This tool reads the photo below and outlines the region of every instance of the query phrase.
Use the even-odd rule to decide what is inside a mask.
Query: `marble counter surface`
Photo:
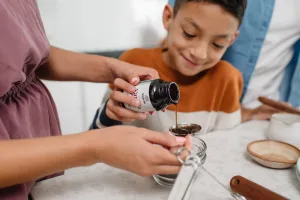
[[[267,122],[254,122],[243,124],[232,130],[215,132],[206,135],[200,136],[207,144],[208,148],[207,153],[207,159],[204,167],[214,178],[202,170],[198,171],[197,178],[191,188],[191,194],[189,199],[194,200],[233,199],[229,193],[223,186],[229,188],[229,182],[232,177],[236,175],[240,175],[282,195],[290,199],[300,199],[300,183],[296,176],[295,168],[280,170],[269,169],[258,164],[249,157],[246,150],[247,144],[255,140],[265,139],[265,133],[268,126]],[[32,193],[35,200],[54,200],[58,199],[71,200],[87,199],[91,200],[96,199],[117,200],[137,200],[141,199],[146,200],[159,200],[168,199],[171,188],[158,186],[151,177],[146,178],[137,176],[122,170],[116,169],[103,164],[98,164],[90,167],[67,170],[64,176],[59,177],[39,183],[34,188]]]

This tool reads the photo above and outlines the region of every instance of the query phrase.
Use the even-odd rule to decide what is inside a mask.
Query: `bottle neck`
[[[179,100],[180,94],[178,85],[174,82],[169,82],[167,83],[162,83],[161,86],[161,95],[162,99],[163,97],[167,99],[169,104],[177,104]]]
[[[155,84],[155,88],[154,90],[153,97],[154,101],[165,106],[172,104],[177,104],[179,100],[180,96],[179,88],[177,84],[174,82],[167,82],[159,81],[159,83],[157,84]]]

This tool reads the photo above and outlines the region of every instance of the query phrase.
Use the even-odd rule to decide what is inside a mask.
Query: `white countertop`
[[[267,168],[256,163],[248,154],[246,150],[247,144],[253,141],[265,139],[265,135],[268,127],[268,122],[261,122],[256,121],[244,124],[237,127],[233,130],[225,131],[220,131],[200,137],[206,142],[208,147],[207,154],[207,159],[204,167],[219,180],[223,184],[229,187],[230,179],[235,176],[238,175],[242,176],[267,188],[281,195],[290,199],[300,199],[300,182],[296,176],[296,171],[295,167],[288,169],[279,170]]]
[[[224,185],[229,188],[229,182],[232,177],[236,175],[240,175],[282,195],[291,199],[300,199],[300,183],[296,176],[294,168],[283,170],[275,170],[264,167],[253,161],[246,153],[246,147],[248,143],[256,140],[265,139],[264,135],[268,124],[267,122],[251,122],[239,126],[233,130],[216,132],[207,135],[201,136],[208,146],[206,163],[204,165],[205,169],[207,170]],[[103,164],[98,164],[90,167],[67,170],[64,176],[59,177],[39,183],[34,188],[32,193],[35,200],[52,200],[56,199],[73,200],[85,199],[94,200],[105,199],[109,200],[162,199],[167,199],[171,189],[157,185],[152,178],[146,178],[137,176],[121,170],[112,168]],[[189,199],[193,200],[206,199],[204,200],[222,199],[226,200],[233,199],[227,190],[205,172],[199,170],[196,180],[192,187],[191,195]]]

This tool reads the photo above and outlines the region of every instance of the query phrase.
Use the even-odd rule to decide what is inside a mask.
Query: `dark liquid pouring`
[[[176,110],[175,114],[176,122],[176,130],[178,130],[178,112],[177,114],[178,110],[178,104],[176,104]]]
[[[190,134],[194,135],[193,134],[200,131],[201,130],[201,126],[194,124],[183,124],[179,125],[178,122],[178,105],[176,104],[175,116],[176,124],[175,128],[171,129],[170,131],[176,136],[180,137],[184,137]]]

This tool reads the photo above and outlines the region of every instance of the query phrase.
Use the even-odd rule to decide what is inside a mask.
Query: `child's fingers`
[[[108,115],[109,118],[114,119],[111,117],[113,117],[117,120],[122,121],[125,119],[132,119],[139,120],[143,120],[146,118],[146,114],[145,113],[141,113],[135,112],[125,108],[121,107],[118,102],[114,101],[110,99],[107,103],[106,109],[106,113],[109,114],[110,114],[110,116]]]
[[[122,121],[122,119],[111,111],[112,110],[106,109],[106,111],[105,111],[108,118],[114,120],[118,121]]]
[[[136,119],[125,118],[122,118],[118,116],[109,110],[107,109],[106,111],[106,115],[111,119],[123,122],[132,122]]]

